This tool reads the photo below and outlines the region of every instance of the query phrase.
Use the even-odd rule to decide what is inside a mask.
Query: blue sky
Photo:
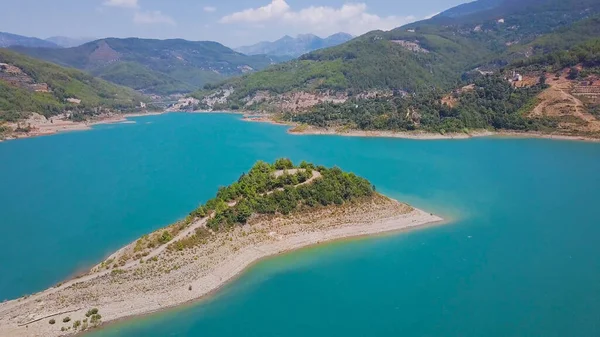
[[[0,13],[0,31],[44,38],[52,36],[87,37],[111,37],[180,38],[191,40],[214,40],[233,47],[265,40],[273,40],[287,34],[292,36],[305,33],[312,33],[323,36],[342,31],[356,35],[375,29],[389,30],[400,25],[427,17],[466,1],[463,0],[421,0],[417,1],[387,0],[358,0],[354,1],[332,0],[133,0],[2,0],[2,9]]]

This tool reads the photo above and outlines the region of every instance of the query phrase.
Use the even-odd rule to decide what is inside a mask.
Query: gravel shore
[[[92,308],[98,308],[102,317],[101,324],[172,307],[202,298],[217,290],[252,264],[264,258],[308,246],[334,240],[380,233],[404,230],[441,221],[439,217],[378,194],[363,201],[339,206],[323,208],[316,212],[279,216],[267,216],[255,217],[246,225],[227,232],[214,234],[203,243],[182,250],[164,249],[158,255],[141,262],[129,263],[117,269],[104,270],[98,265],[87,274],[36,294],[0,304],[0,336],[40,336],[49,337],[75,334],[83,329],[73,329],[74,322],[86,319],[85,313]],[[119,251],[126,251],[135,246],[134,242]],[[72,320],[63,323],[67,315]],[[86,326],[89,330],[93,326],[88,322]],[[54,318],[55,324],[48,323]]]

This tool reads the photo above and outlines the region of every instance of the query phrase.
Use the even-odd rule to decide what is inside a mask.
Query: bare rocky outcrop
[[[266,94],[261,97],[268,107],[275,112],[283,112],[281,111],[295,112],[302,111],[319,104],[326,103],[345,103],[349,96],[345,93],[336,93],[331,91],[315,92],[298,91],[272,96],[274,95]]]
[[[400,40],[391,40],[392,43],[397,44],[413,52],[418,53],[429,53],[430,51],[426,49],[421,47],[418,40],[414,41]]]
[[[226,104],[228,99],[234,91],[234,89],[230,87],[231,88],[220,89],[207,96],[203,98],[202,97],[201,103],[204,105],[210,107],[208,108],[213,108],[215,105]]]
[[[463,93],[473,91],[475,90],[475,85],[473,84],[469,84],[471,85],[464,86],[451,92],[451,93],[441,98],[441,103],[446,105],[452,108],[455,107],[458,103],[458,97]]]
[[[366,99],[378,97],[391,97],[395,93],[391,90],[371,90],[359,93],[353,96],[344,91],[323,90],[321,91],[293,91],[279,94],[266,90],[260,90],[243,98],[241,110],[253,110],[263,113],[300,112],[305,111],[318,104],[327,103],[341,104],[352,98],[361,99]],[[229,103],[230,97],[236,92],[233,87],[219,89],[200,99],[200,107],[208,108],[210,110],[218,108]],[[403,96],[407,94],[406,92],[398,92]]]

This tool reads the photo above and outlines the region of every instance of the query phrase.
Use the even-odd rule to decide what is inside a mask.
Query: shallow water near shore
[[[600,199],[600,144],[539,139],[415,140],[326,136],[290,136],[282,126],[240,121],[241,116],[209,114],[169,114],[134,118],[135,124],[98,125],[93,130],[0,143],[0,208],[0,226],[5,238],[0,250],[0,300],[42,290],[86,268],[145,233],[175,221],[215,193],[218,186],[231,183],[258,159],[270,160],[283,156],[329,166],[336,165],[370,179],[382,193],[453,220],[452,224],[381,237],[346,241],[302,250],[260,262],[214,296],[199,303],[115,324],[94,332],[90,336],[298,336],[310,335],[389,336],[600,336],[600,250],[596,245],[599,232],[597,206]]]

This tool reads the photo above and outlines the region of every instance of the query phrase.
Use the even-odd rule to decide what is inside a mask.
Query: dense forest
[[[575,66],[580,65],[588,72],[593,71],[597,71],[600,66],[600,39],[595,39],[566,50],[561,50],[535,57],[514,62],[511,67],[524,69],[527,71],[543,70],[550,71],[556,71]]]
[[[270,67],[262,71],[227,81],[218,85],[210,85],[193,95],[201,99],[219,89],[231,88],[235,90],[228,100],[228,108],[244,106],[244,102],[259,91],[266,91],[277,94],[299,91],[320,92],[327,91],[354,94],[376,90],[404,91],[410,94],[426,94],[432,91],[449,91],[461,82],[461,74],[477,68],[497,70],[513,60],[527,56],[532,50],[534,55],[584,42],[596,36],[599,29],[597,16],[600,11],[600,3],[595,0],[512,0],[490,1],[481,0],[462,5],[432,18],[403,26],[387,32],[373,31],[338,46],[308,53],[293,61]]]
[[[216,42],[204,41],[188,41],[180,39],[161,40],[133,38],[120,39],[116,38],[108,38],[87,43],[77,47],[61,49],[13,47],[18,52],[61,65],[77,68],[97,77],[147,93],[163,95],[190,92],[206,84],[221,81],[228,77],[241,75],[247,71],[263,69],[272,63],[271,58],[264,55],[246,56]]]
[[[552,118],[529,118],[524,116],[537,101],[535,97],[546,87],[545,82],[546,73],[550,73],[571,67],[569,75],[572,79],[584,78],[591,73],[600,74],[600,39],[593,39],[565,50],[561,50],[517,61],[494,75],[483,75],[473,72],[468,75],[464,75],[462,85],[471,90],[456,90],[448,98],[456,103],[451,105],[441,103],[446,93],[436,90],[414,95],[365,99],[352,99],[342,104],[325,103],[315,106],[306,113],[285,113],[284,120],[327,128],[346,127],[350,129],[371,130],[395,130],[408,131],[417,129],[436,132],[466,132],[470,129],[503,129],[525,131],[544,131],[556,127],[558,121]],[[523,72],[540,74],[539,84],[528,87],[514,87],[506,80],[505,75],[516,69]]]
[[[525,118],[522,112],[535,102],[535,96],[544,88],[544,84],[523,88],[514,87],[500,75],[490,76],[477,75],[467,79],[465,84],[472,84],[467,89],[452,93],[452,98],[456,103],[453,107],[442,103],[443,94],[438,91],[412,96],[381,97],[368,99],[350,100],[342,104],[325,103],[315,106],[307,113],[298,114],[288,113],[283,116],[285,120],[322,127],[344,127],[363,130],[385,130],[408,131],[417,129],[435,132],[466,132],[470,129],[506,129],[527,131],[536,130],[554,126],[554,121],[547,119],[533,119]]]
[[[372,89],[392,89],[410,92],[420,92],[435,89],[448,89],[454,87],[460,78],[459,74],[466,69],[480,57],[477,53],[482,51],[467,40],[460,38],[454,41],[433,35],[412,33],[408,36],[395,32],[382,32],[376,31],[365,35],[339,46],[309,53],[296,60],[270,67],[262,71],[233,79],[218,85],[208,85],[193,96],[201,98],[219,88],[234,87],[235,91],[229,99],[230,103],[241,106],[245,98],[253,95],[260,91],[266,91],[279,94],[296,90],[344,92],[350,94],[356,94]],[[421,47],[420,52],[413,52],[402,45],[403,41]]]
[[[97,76],[107,81],[134,89],[149,93],[154,93],[167,95],[184,92],[189,92],[195,90],[196,86],[174,78],[148,68],[138,63],[122,61],[110,64],[101,68],[95,68],[89,71],[92,75]],[[213,77],[209,74],[207,75],[217,81],[220,77],[214,73]],[[189,71],[187,76],[197,76],[193,71]]]
[[[296,166],[288,159],[278,159],[272,164],[260,161],[253,166],[248,173],[244,173],[238,180],[229,186],[220,188],[215,198],[211,199],[189,214],[182,226],[187,226],[197,219],[210,216],[207,225],[213,231],[227,230],[234,226],[246,224],[252,215],[278,214],[285,215],[295,212],[308,210],[331,205],[339,205],[373,195],[375,189],[368,180],[343,171],[337,167],[327,168],[304,162]],[[207,234],[205,229],[201,229],[195,235],[173,244],[172,248],[181,249],[186,246],[193,245],[196,240],[200,240]],[[308,184],[301,184],[312,178],[314,171],[320,172],[320,176]],[[278,171],[294,170],[280,175],[274,174]]]
[[[511,57],[506,58],[510,60],[523,59],[529,56],[538,56],[555,52],[568,50],[577,45],[596,39],[600,36],[600,16],[595,16],[579,21],[572,25],[560,28],[551,33],[540,36],[528,44],[516,44],[509,49]]]

